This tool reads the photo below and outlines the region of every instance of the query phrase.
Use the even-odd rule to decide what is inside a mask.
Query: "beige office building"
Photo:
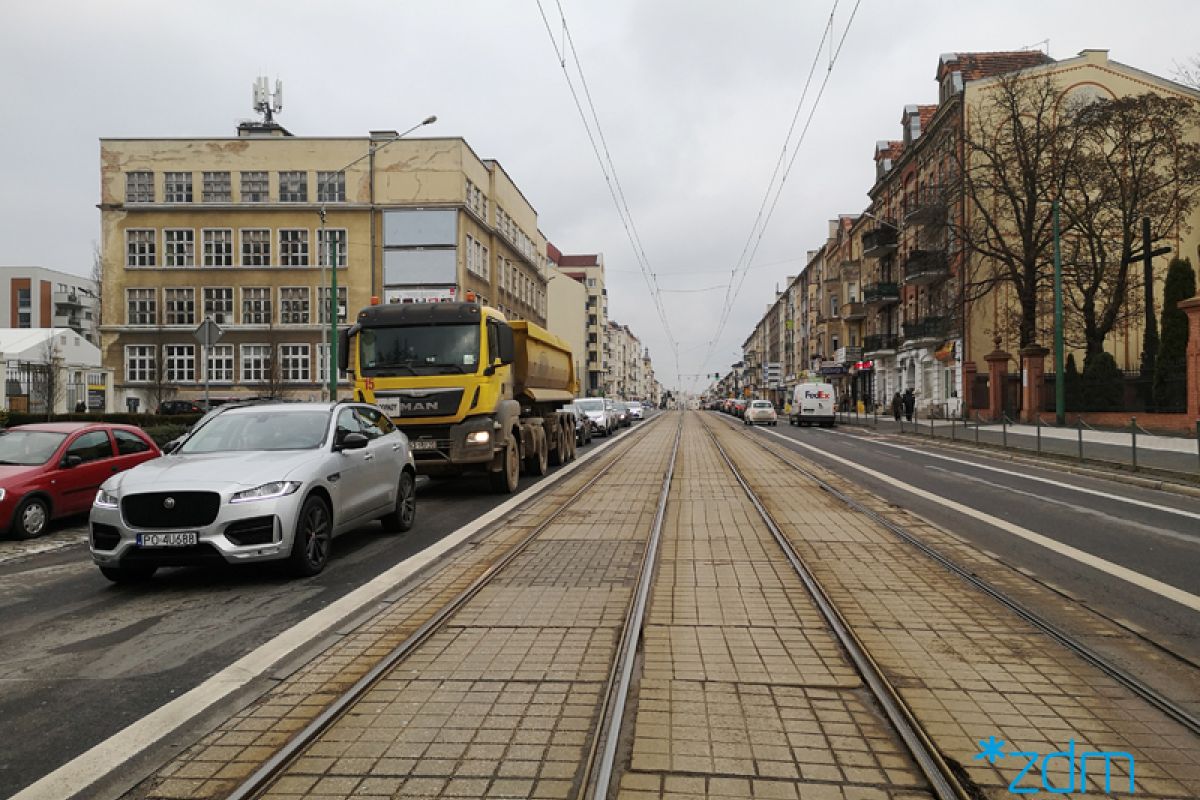
[[[101,139],[101,243],[104,277],[101,347],[104,365],[115,371],[119,407],[134,399],[142,411],[167,399],[201,398],[206,377],[214,397],[266,395],[315,399],[323,397],[328,376],[329,262],[337,263],[337,321],[344,324],[375,297],[386,303],[461,300],[469,291],[510,316],[546,324],[546,241],[538,230],[536,212],[498,161],[479,158],[462,138],[398,139],[392,130],[355,138],[296,137],[274,124],[242,124],[236,137],[212,139]],[[204,364],[194,331],[207,317],[224,329]]]

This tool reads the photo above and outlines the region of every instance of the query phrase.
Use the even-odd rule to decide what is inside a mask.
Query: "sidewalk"
[[[1063,456],[1086,462],[1103,462],[1132,469],[1135,463],[1134,438],[1131,432],[1037,426],[1025,424],[976,423],[938,419],[928,419],[897,423],[890,417],[838,413],[838,424],[863,427],[888,434],[905,433],[1006,447],[1011,449]],[[1147,434],[1139,430],[1136,436],[1136,466],[1140,469],[1151,469],[1179,473],[1192,477],[1200,475],[1200,443],[1197,439]]]

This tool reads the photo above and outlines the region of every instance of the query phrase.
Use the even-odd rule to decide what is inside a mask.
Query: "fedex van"
[[[819,424],[826,427],[832,427],[835,422],[835,393],[833,385],[829,383],[803,383],[795,387],[789,423],[794,426],[801,425]]]

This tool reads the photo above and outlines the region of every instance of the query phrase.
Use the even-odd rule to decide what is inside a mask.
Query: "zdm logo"
[[[1132,754],[1120,751],[1087,751],[1077,752],[1076,741],[1070,739],[1065,750],[1043,754],[1031,751],[1003,750],[1006,742],[991,736],[985,740],[979,740],[981,752],[973,756],[975,760],[985,759],[992,765],[999,759],[1010,757],[1024,760],[1024,765],[1008,787],[1009,792],[1015,794],[1036,794],[1040,789],[1025,777],[1035,775],[1040,767],[1041,789],[1052,794],[1086,793],[1089,762],[1097,768],[1102,761],[1104,772],[1104,792],[1108,795],[1112,790],[1113,766],[1128,762],[1128,793],[1135,793],[1135,763]],[[1063,762],[1068,780],[1065,786],[1056,786],[1050,779],[1050,774],[1062,768],[1050,768],[1054,762]]]

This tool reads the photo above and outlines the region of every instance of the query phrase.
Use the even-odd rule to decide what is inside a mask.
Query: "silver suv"
[[[387,531],[407,531],[413,526],[416,510],[415,468],[407,439],[376,406],[360,403],[268,403],[230,409],[217,414],[185,438],[171,454],[109,478],[97,492],[90,515],[91,555],[103,574],[115,582],[146,580],[161,566],[181,566],[207,562],[244,563],[285,559],[293,575],[314,576],[326,566],[332,537],[380,518]]]

